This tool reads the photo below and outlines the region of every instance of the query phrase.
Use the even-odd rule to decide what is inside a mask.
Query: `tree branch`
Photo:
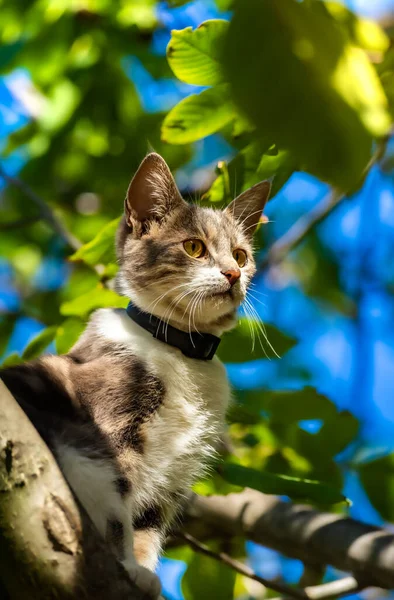
[[[24,182],[20,178],[7,174],[3,167],[0,164],[0,176],[9,184],[17,188],[36,205],[39,211],[41,218],[47,221],[52,228],[71,249],[76,250],[81,246],[81,242],[70,232],[65,228],[61,221],[56,215],[49,205],[39,196]]]
[[[331,565],[341,570],[352,573],[362,587],[375,586],[390,589],[394,588],[394,535],[383,530],[337,514],[320,512],[308,506],[289,503],[272,496],[265,495],[254,490],[247,489],[240,493],[223,496],[200,497],[194,494],[190,498],[187,506],[183,531],[193,534],[203,528],[212,530],[212,535],[231,536],[241,535],[250,540],[276,550],[287,556],[298,559],[305,563],[314,564]]]
[[[326,218],[332,211],[347,195],[343,192],[335,189],[327,195],[312,209],[307,213],[301,216],[271,247],[263,259],[259,266],[259,270],[263,270],[282,261],[286,257],[288,253],[294,249],[301,243],[314,227]],[[377,148],[370,160],[364,171],[364,177],[368,174],[372,167],[382,159],[385,153],[389,137],[385,137],[378,143]]]
[[[361,588],[355,578],[349,577],[331,583],[303,588],[295,588],[280,582],[269,580],[258,575],[250,568],[246,565],[234,559],[224,552],[216,552],[200,542],[193,536],[187,533],[180,533],[179,537],[184,540],[196,551],[203,554],[228,566],[240,574],[260,583],[264,586],[285,595],[287,597],[299,599],[303,600],[328,599],[334,596],[343,596],[360,590]]]
[[[83,510],[79,509],[51,453],[33,426],[0,379],[0,579],[12,600],[23,598],[69,600],[77,598],[81,600],[146,600],[146,595],[139,590],[112,554],[107,551],[106,545]]]

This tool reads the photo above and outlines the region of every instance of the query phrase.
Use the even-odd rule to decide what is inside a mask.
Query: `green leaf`
[[[16,315],[5,315],[0,322],[0,357],[5,352],[10,338],[12,334],[15,325],[16,319]]]
[[[220,11],[227,11],[232,9],[233,8],[234,0],[215,0],[215,2],[217,6]]]
[[[162,127],[161,135],[163,141],[174,144],[184,144],[195,141],[211,134],[219,130],[234,118],[236,113],[230,99],[228,87],[225,83],[219,86],[205,90],[201,93],[189,96],[176,105],[167,115],[164,120]]]
[[[76,342],[84,330],[86,325],[85,322],[78,318],[71,317],[63,322],[58,328],[56,333],[55,342],[56,350],[58,354],[63,354],[67,353],[70,349]]]
[[[47,106],[40,114],[39,120],[40,124],[45,131],[52,132],[59,130],[70,118],[77,106],[80,100],[80,91],[69,79],[63,79],[55,83],[50,92]]]
[[[323,395],[318,393],[315,388],[308,386],[300,390],[269,391],[260,393],[262,397],[262,404],[266,410],[270,413],[271,421],[283,424],[290,424],[302,420],[315,419],[328,420],[334,418],[337,414],[336,408],[333,402]]]
[[[171,39],[167,47],[167,58],[171,68],[178,79],[190,84],[201,85],[205,86],[218,84],[224,81],[220,59],[225,35],[228,29],[229,24],[226,20],[215,19],[204,21],[195,31],[190,27],[180,30],[172,30]]]
[[[57,328],[56,326],[48,327],[39,333],[26,347],[23,352],[22,357],[22,361],[28,361],[40,356],[43,352],[49,345],[54,339],[56,334]]]
[[[74,254],[69,257],[69,260],[74,261],[83,261],[92,266],[100,264],[105,264],[115,262],[115,234],[121,218],[117,218],[106,224],[92,240],[77,250]]]
[[[355,43],[365,50],[377,52],[383,52],[389,48],[390,44],[390,40],[378,23],[372,20],[358,16],[346,7],[336,2],[326,1],[325,5],[330,14],[335,18],[338,23],[342,25]]]
[[[374,507],[386,521],[394,522],[394,454],[391,454],[359,466],[360,479],[369,499]]]
[[[9,65],[22,47],[24,43],[19,40],[15,42],[8,44],[2,44],[0,47],[0,71],[4,71]]]
[[[224,362],[233,363],[239,363],[251,360],[265,358],[275,358],[282,355],[296,345],[296,340],[279,331],[277,328],[269,324],[264,325],[266,335],[261,345],[256,341],[254,349],[253,346],[251,328],[255,329],[256,333],[259,333],[258,327],[262,325],[260,321],[256,321],[244,317],[240,319],[238,325],[232,332],[225,334],[219,346],[218,351],[219,358]]]
[[[375,71],[364,52],[350,43],[345,31],[328,12],[323,3],[313,0],[308,2],[265,0],[247,0],[237,3],[226,39],[223,61],[236,101],[241,109],[264,135],[272,137],[281,147],[289,149],[309,172],[346,190],[358,183],[370,157],[372,137],[384,135],[389,131],[390,123],[386,98]]]
[[[357,436],[359,429],[359,421],[348,411],[341,411],[333,418],[324,423],[324,424],[316,438],[316,442],[322,449],[327,456],[334,456],[344,450],[349,443]]]
[[[112,290],[101,287],[98,287],[70,301],[63,303],[60,307],[60,313],[64,316],[71,316],[84,317],[88,316],[90,312],[99,308],[107,307],[120,308],[125,308],[128,303],[128,299],[120,296]]]
[[[288,151],[280,150],[275,153],[271,152],[271,141],[265,139],[261,139],[250,144],[240,151],[234,159],[228,164],[228,176],[229,180],[228,187],[231,192],[235,196],[262,180],[274,177],[271,194],[271,200],[293,172],[295,167],[295,161]],[[211,202],[219,202],[228,201],[232,198],[226,193],[223,174],[220,174],[209,189],[203,196],[204,200]]]
[[[268,494],[285,495],[293,499],[307,499],[322,504],[333,504],[345,501],[345,498],[340,491],[326,484],[315,481],[265,472],[261,472],[244,466],[232,463],[228,463],[223,466],[222,476],[231,483],[243,487],[249,487]]]
[[[269,391],[265,390],[238,390],[235,395],[236,403],[231,406],[228,417],[231,422],[254,424],[262,418],[262,414],[269,418],[271,427],[277,425],[283,426],[295,424],[299,421],[313,419],[328,421],[335,419],[338,414],[334,403],[324,396],[318,393],[315,388],[308,386],[300,390]]]
[[[182,590],[185,600],[223,600],[232,600],[236,574],[234,570],[223,564],[211,558],[198,553],[194,553],[186,571],[182,579]]]
[[[22,363],[23,363],[22,357],[16,352],[12,352],[11,354],[7,356],[5,360],[2,362],[1,367],[4,368],[18,365]]]

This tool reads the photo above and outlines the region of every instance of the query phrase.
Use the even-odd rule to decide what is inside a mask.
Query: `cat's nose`
[[[222,271],[222,274],[226,277],[229,282],[231,286],[233,286],[239,278],[241,274],[241,273],[240,269],[232,268],[229,269],[225,271]]]

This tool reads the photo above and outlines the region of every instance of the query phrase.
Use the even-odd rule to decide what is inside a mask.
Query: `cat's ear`
[[[151,153],[145,157],[133,178],[128,188],[125,203],[125,216],[127,224],[132,228],[135,221],[144,222],[151,219],[160,220],[169,212],[184,202],[177,187],[174,179],[167,164],[161,156],[155,153]]]
[[[251,238],[252,238],[257,225],[260,219],[266,203],[269,197],[271,186],[270,181],[262,181],[242,193],[230,203],[226,210],[229,213],[238,221],[241,223],[245,233]]]

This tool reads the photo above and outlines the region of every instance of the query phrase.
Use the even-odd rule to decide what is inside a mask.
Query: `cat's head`
[[[247,288],[255,271],[255,263],[252,251],[252,238],[269,194],[270,186],[269,182],[261,182],[241,194],[224,210],[202,207],[184,202],[166,163],[159,155],[152,153],[145,158],[130,184],[125,201],[125,213],[120,225],[117,238],[117,250],[120,268],[116,284],[117,290],[128,297],[143,311],[151,313],[186,331],[210,332],[218,335],[233,326],[237,309],[245,297]]]

